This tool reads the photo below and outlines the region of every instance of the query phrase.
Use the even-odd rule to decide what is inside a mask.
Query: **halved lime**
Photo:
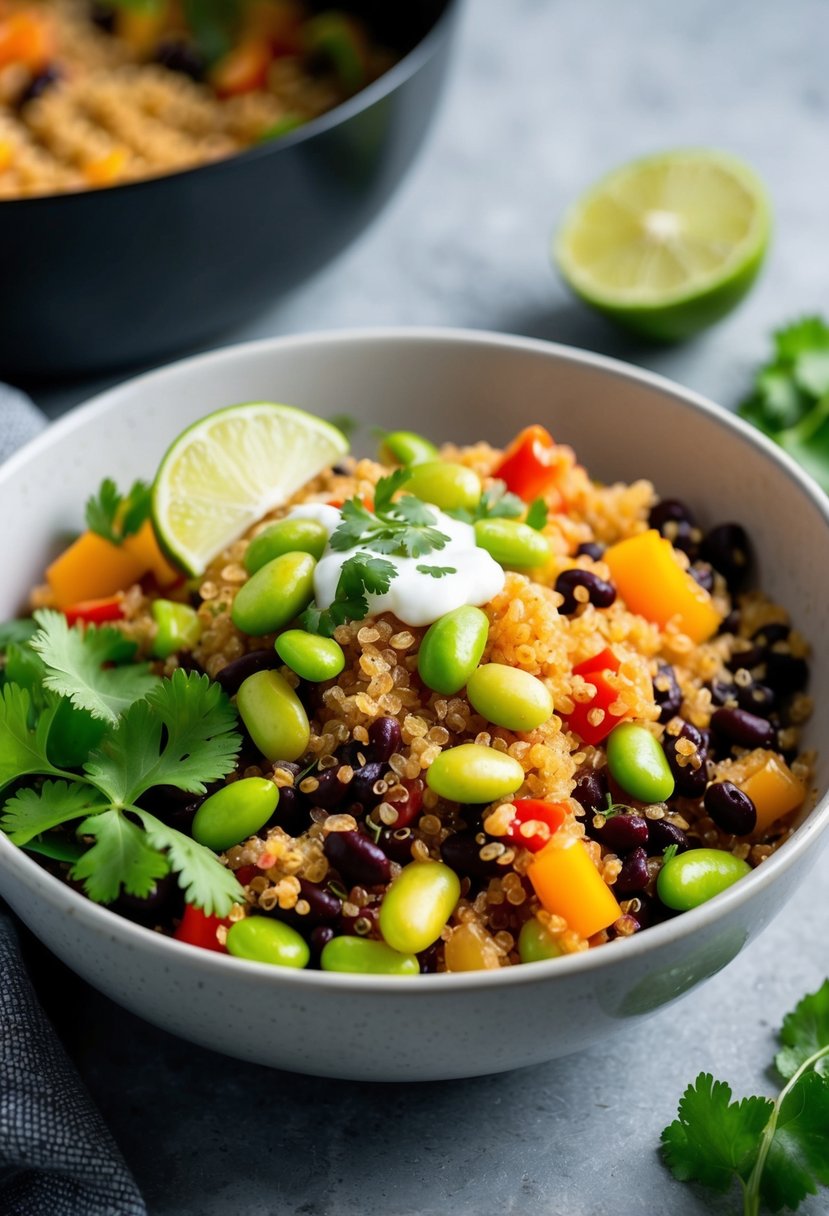
[[[285,501],[302,486],[348,451],[348,441],[336,427],[299,409],[281,404],[258,402],[227,407],[211,413],[185,430],[168,449],[158,470],[152,492],[152,519],[159,542],[173,561],[192,576],[202,573],[211,560],[264,514]]]
[[[770,207],[763,184],[749,167],[731,155],[707,149],[687,149],[658,154],[617,168],[581,196],[566,215],[554,241],[554,259],[569,286],[588,303],[633,330],[661,340],[681,340],[720,319],[745,295],[760,269],[770,234]]]

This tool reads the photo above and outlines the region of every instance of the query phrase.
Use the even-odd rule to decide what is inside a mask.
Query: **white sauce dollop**
[[[481,606],[501,591],[505,580],[504,570],[486,551],[476,545],[474,528],[431,507],[435,517],[435,527],[450,538],[444,548],[416,558],[379,554],[362,545],[345,551],[336,551],[327,546],[315,570],[315,601],[320,610],[328,608],[334,599],[343,564],[357,552],[388,560],[398,571],[386,594],[368,596],[370,615],[389,612],[408,625],[426,626],[453,610],[464,605]],[[321,523],[331,535],[341,520],[341,511],[327,504],[311,503],[291,509],[288,517],[313,519]],[[417,570],[417,565],[451,567],[455,572],[437,578]]]

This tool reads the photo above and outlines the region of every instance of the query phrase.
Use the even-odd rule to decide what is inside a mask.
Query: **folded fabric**
[[[27,975],[12,920],[0,907],[0,1213],[4,1216],[146,1216],[146,1208],[135,1183],[115,1143],[42,1010]],[[0,461],[46,426],[46,419],[24,394],[0,384]]]

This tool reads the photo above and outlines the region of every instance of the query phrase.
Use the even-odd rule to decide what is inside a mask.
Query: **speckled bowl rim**
[[[753,448],[793,482],[829,527],[829,499],[789,456],[758,431],[703,396],[663,376],[610,357],[548,341],[481,330],[425,327],[377,327],[313,332],[240,344],[181,360],[133,378],[99,394],[58,421],[8,459],[0,469],[0,482],[98,415],[116,409],[120,394],[171,376],[186,375],[191,368],[229,366],[254,356],[301,347],[372,346],[383,343],[432,344],[493,347],[547,357],[582,366],[659,392],[676,405],[703,415]],[[296,985],[313,991],[319,987],[358,992],[400,992],[410,987],[413,1000],[420,993],[475,991],[532,983],[552,977],[603,971],[713,926],[722,916],[754,898],[786,872],[808,848],[816,848],[829,823],[829,791],[825,792],[790,839],[754,872],[707,903],[623,941],[575,955],[493,971],[423,975],[417,977],[381,977],[275,967],[209,951],[200,951],[200,965],[229,978],[241,967],[261,976],[263,986]],[[56,896],[66,912],[92,929],[140,950],[155,951],[172,963],[194,948],[140,926],[95,903],[52,876],[0,833],[0,854],[8,851],[35,892],[41,887],[51,902]]]
[[[274,141],[257,144],[216,160],[171,172],[105,187],[107,194],[147,191],[164,187],[164,183],[200,175],[204,177],[230,172],[240,161],[248,162],[278,155],[283,149],[303,143],[348,122],[352,118],[394,92],[417,72],[433,54],[437,45],[445,35],[444,26],[455,17],[463,0],[445,0],[445,7],[426,34],[404,55],[378,77],[355,94],[334,107]],[[102,191],[86,189],[0,200],[0,206],[4,209],[56,205],[83,207],[90,197],[98,197]]]

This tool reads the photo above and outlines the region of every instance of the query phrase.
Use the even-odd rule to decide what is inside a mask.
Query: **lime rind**
[[[190,575],[200,575],[211,560],[265,514],[290,498],[299,488],[347,452],[349,444],[342,432],[332,425],[296,407],[268,402],[251,402],[222,408],[195,422],[176,438],[162,458],[152,489],[152,518],[159,544],[172,561]]]

